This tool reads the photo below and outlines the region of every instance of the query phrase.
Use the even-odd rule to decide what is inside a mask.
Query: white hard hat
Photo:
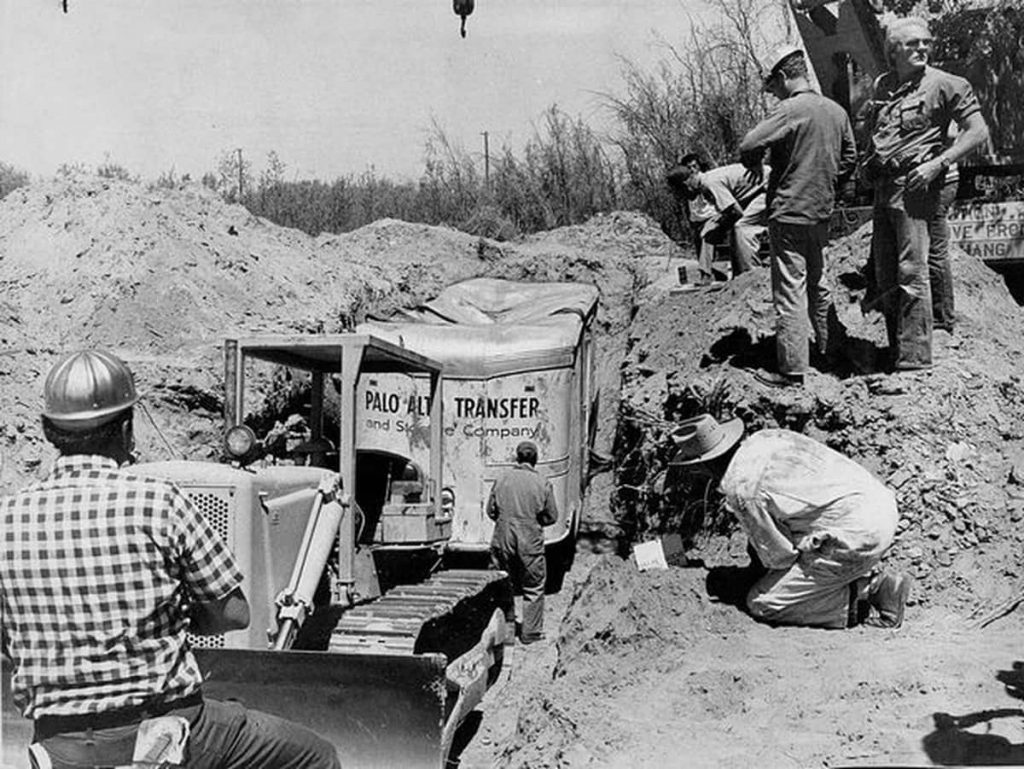
[[[795,54],[804,54],[803,49],[795,44],[788,43],[775,48],[764,61],[763,70],[763,76],[766,81],[772,76],[783,62]]]

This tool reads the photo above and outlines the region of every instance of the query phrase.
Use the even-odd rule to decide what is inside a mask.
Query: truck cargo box
[[[530,283],[480,278],[455,284],[421,307],[402,311],[386,320],[369,320],[356,330],[384,338],[443,363],[444,435],[445,470],[441,485],[454,490],[455,502],[450,547],[455,550],[483,550],[489,545],[492,526],[484,511],[491,486],[500,472],[514,463],[515,446],[522,440],[533,440],[539,448],[538,470],[551,480],[559,507],[560,519],[545,531],[549,545],[574,535],[586,480],[595,397],[592,324],[599,294],[595,286],[573,283]],[[415,462],[425,461],[429,444],[429,405],[424,380],[405,374],[384,374],[364,378],[359,384],[356,446],[362,456],[376,454],[412,457]]]

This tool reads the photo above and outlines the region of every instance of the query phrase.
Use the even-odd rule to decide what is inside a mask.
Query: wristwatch
[[[939,158],[941,168],[944,172],[948,170],[952,164],[952,161],[946,156],[943,154],[937,157]]]

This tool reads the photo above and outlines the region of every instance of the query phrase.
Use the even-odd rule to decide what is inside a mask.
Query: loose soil
[[[883,373],[885,333],[863,278],[870,224],[835,241],[828,254],[841,331],[830,373],[814,373],[802,391],[762,388],[750,374],[772,364],[773,341],[767,270],[756,270],[716,289],[673,291],[685,255],[643,216],[624,211],[513,242],[498,242],[449,229],[384,220],[350,234],[312,237],[261,220],[194,185],[164,190],[83,175],[16,190],[0,203],[0,446],[0,493],[46,472],[54,456],[37,429],[42,379],[58,353],[85,345],[105,345],[131,362],[147,400],[138,427],[141,457],[213,459],[218,452],[222,337],[259,331],[332,332],[422,301],[452,282],[475,276],[592,282],[602,290],[598,322],[602,418],[595,454],[611,461],[595,465],[576,563],[559,594],[548,597],[546,642],[511,650],[508,670],[464,731],[451,764],[464,767],[813,766],[1024,764],[1024,715],[1018,642],[1024,612],[1011,610],[1023,589],[1021,520],[1024,515],[1024,315],[996,274],[959,252],[953,260],[959,319],[956,337],[937,339],[937,363],[930,372],[896,376]],[[888,564],[910,571],[918,581],[905,626],[900,631],[773,628],[755,623],[732,602],[708,591],[708,576],[727,579],[746,563],[745,542],[710,490],[668,471],[671,424],[703,410],[743,418],[749,431],[778,425],[805,432],[865,464],[898,492],[902,522]],[[664,570],[640,572],[628,556],[632,543],[670,533],[682,535],[686,555]]]

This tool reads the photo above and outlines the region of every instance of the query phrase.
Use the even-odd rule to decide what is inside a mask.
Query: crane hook
[[[461,22],[460,31],[461,37],[466,38],[466,19],[474,11],[475,0],[453,0],[453,9],[456,15],[460,16]]]

